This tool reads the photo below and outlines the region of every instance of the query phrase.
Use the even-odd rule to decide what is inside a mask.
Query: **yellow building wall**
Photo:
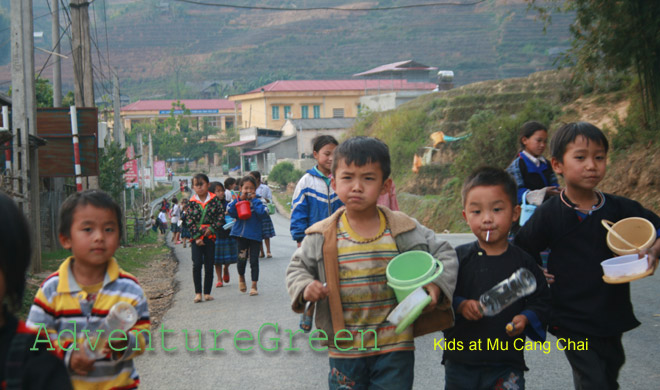
[[[243,119],[241,126],[245,128],[250,127],[258,127],[279,130],[285,124],[284,107],[291,106],[291,119],[302,119],[302,106],[308,106],[308,119],[314,118],[313,106],[320,105],[320,118],[333,118],[333,109],[344,109],[343,117],[350,118],[357,117],[357,105],[362,94],[355,91],[333,91],[331,95],[324,95],[320,92],[297,93],[293,92],[281,93],[265,93],[265,98],[262,93],[235,96],[232,100],[241,101],[241,115]],[[272,106],[279,106],[279,119],[272,119]]]

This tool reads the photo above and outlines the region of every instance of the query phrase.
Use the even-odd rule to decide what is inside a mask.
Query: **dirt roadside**
[[[137,277],[144,292],[148,299],[148,303],[152,330],[156,329],[160,324],[164,316],[172,304],[175,294],[179,289],[174,277],[178,266],[178,262],[171,250],[150,262],[148,266],[138,271],[135,276]],[[163,245],[162,240],[156,245]]]

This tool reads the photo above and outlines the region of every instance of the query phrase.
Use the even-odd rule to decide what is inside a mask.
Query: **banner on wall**
[[[133,145],[126,148],[126,157],[130,160],[123,165],[125,172],[124,176],[126,187],[138,187],[138,163],[135,157]]]
[[[167,178],[166,163],[165,161],[155,161],[154,164],[154,176],[155,180],[166,180]]]

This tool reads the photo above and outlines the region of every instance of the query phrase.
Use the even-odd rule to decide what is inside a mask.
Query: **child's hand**
[[[639,258],[641,258],[648,254],[648,269],[653,269],[650,275],[654,274],[654,273],[658,266],[658,259],[660,254],[660,250],[655,248],[656,246],[660,246],[660,239],[657,239],[653,246],[647,249],[642,250],[639,254]]]
[[[547,282],[549,285],[554,283],[555,282],[555,278],[553,274],[548,273],[547,269],[541,267],[542,270]]]
[[[468,320],[472,321],[476,321],[480,320],[483,316],[479,302],[475,300],[465,300],[458,306],[458,311],[462,316]]]
[[[309,284],[305,288],[303,294],[303,300],[310,302],[315,302],[324,298],[329,295],[329,289],[325,286],[318,280],[314,280]]]
[[[506,332],[509,337],[514,337],[520,335],[524,330],[529,321],[525,315],[521,314],[514,316],[510,324],[512,327],[507,326]]]
[[[434,310],[438,302],[441,292],[440,288],[436,284],[432,283],[425,284],[423,287],[431,298],[431,302],[425,307],[422,313],[430,312]]]
[[[205,245],[203,239],[204,238],[199,238],[195,240],[195,243],[199,246],[203,246]]]
[[[112,340],[112,348],[110,345],[110,341],[108,341],[102,351],[106,355],[109,353],[114,355],[118,358],[122,356],[128,346],[128,339],[124,340]]]
[[[73,350],[70,361],[70,367],[72,371],[78,375],[85,376],[95,368],[93,366],[96,360],[88,358],[84,351],[82,349],[77,351]]]

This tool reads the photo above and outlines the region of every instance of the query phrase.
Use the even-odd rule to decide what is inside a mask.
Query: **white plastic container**
[[[633,255],[628,255],[616,257],[601,262],[601,265],[606,276],[612,278],[619,278],[621,277],[635,275],[643,273],[648,269],[648,256],[644,256],[643,258],[639,259],[637,254],[631,254]]]
[[[392,312],[388,315],[387,320],[397,326],[394,333],[400,334],[418,318],[424,308],[431,302],[431,298],[422,287],[418,287],[394,308]]]

